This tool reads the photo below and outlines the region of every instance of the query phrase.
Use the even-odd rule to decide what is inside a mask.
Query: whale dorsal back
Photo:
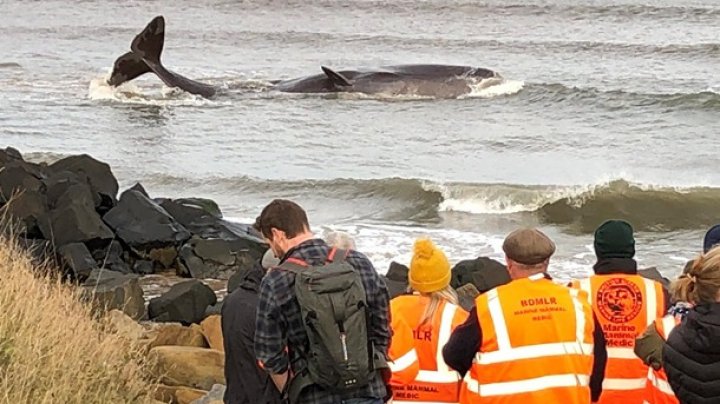
[[[341,74],[325,66],[321,66],[321,68],[333,85],[337,87],[348,87],[352,86],[351,82]]]

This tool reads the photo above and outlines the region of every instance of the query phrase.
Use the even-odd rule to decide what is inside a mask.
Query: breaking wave
[[[416,179],[391,178],[370,179],[298,180],[264,180],[247,177],[195,179],[191,180],[159,174],[149,179],[152,185],[208,189],[231,195],[256,196],[264,200],[275,197],[293,198],[334,208],[350,210],[357,218],[399,221],[424,221],[441,220],[444,215],[453,214],[488,215],[535,215],[541,222],[564,226],[579,232],[591,232],[603,221],[610,218],[627,219],[639,231],[669,231],[687,229],[703,229],[717,222],[720,217],[720,188],[708,187],[674,187],[640,184],[620,179],[595,184],[570,186],[466,183],[445,183]]]

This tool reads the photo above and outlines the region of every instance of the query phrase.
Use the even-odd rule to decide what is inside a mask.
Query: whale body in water
[[[441,98],[455,98],[470,93],[474,88],[497,84],[503,80],[502,76],[490,69],[467,66],[432,64],[407,64],[381,67],[374,69],[334,70],[326,66],[321,66],[321,72],[317,74],[293,79],[272,81],[271,90],[290,93],[335,93],[339,92],[388,95],[423,96]],[[163,16],[157,16],[134,38],[130,46],[131,50],[118,58],[114,63],[113,70],[106,82],[112,86],[118,86],[144,74],[152,72],[169,87],[177,87],[187,92],[209,98],[216,96],[219,91],[218,87],[191,79],[168,69],[161,62],[165,33],[165,22]]]

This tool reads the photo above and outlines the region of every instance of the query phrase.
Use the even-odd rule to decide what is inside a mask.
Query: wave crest
[[[626,219],[639,231],[668,231],[686,229],[701,229],[720,221],[720,188],[706,187],[686,188],[640,184],[621,179],[586,185],[568,186],[440,182],[417,179],[393,178],[370,179],[294,180],[267,180],[243,177],[190,180],[161,174],[150,180],[151,185],[185,189],[202,188],[229,195],[244,195],[264,200],[276,197],[300,199],[323,209],[341,210],[357,218],[397,222],[440,221],[444,215],[535,215],[540,222],[564,226],[579,232],[592,232],[602,221],[612,218]]]

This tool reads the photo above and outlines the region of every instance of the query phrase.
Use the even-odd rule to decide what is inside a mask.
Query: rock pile
[[[67,157],[49,165],[26,162],[18,150],[7,148],[0,151],[0,215],[11,224],[3,228],[13,230],[39,259],[51,259],[59,264],[65,277],[84,286],[87,296],[104,308],[120,308],[133,318],[139,319],[145,316],[142,293],[137,284],[137,277],[161,271],[173,270],[180,276],[199,279],[228,279],[233,274],[248,268],[266,252],[267,246],[251,226],[224,220],[221,211],[213,201],[197,198],[174,199],[164,198],[151,198],[141,185],[137,184],[119,195],[118,183],[109,165],[85,154]],[[208,307],[217,304],[214,292],[200,282],[184,282],[149,304],[149,318],[161,321],[176,321],[186,324],[202,321]]]
[[[208,317],[201,325],[194,324],[187,326],[177,323],[137,322],[118,310],[111,310],[107,315],[108,329],[129,340],[145,350],[153,365],[154,376],[160,379],[161,385],[155,396],[156,400],[166,403],[188,404],[197,400],[213,402],[225,384],[224,369],[225,358],[219,316]],[[218,341],[220,335],[219,346],[214,346]]]

